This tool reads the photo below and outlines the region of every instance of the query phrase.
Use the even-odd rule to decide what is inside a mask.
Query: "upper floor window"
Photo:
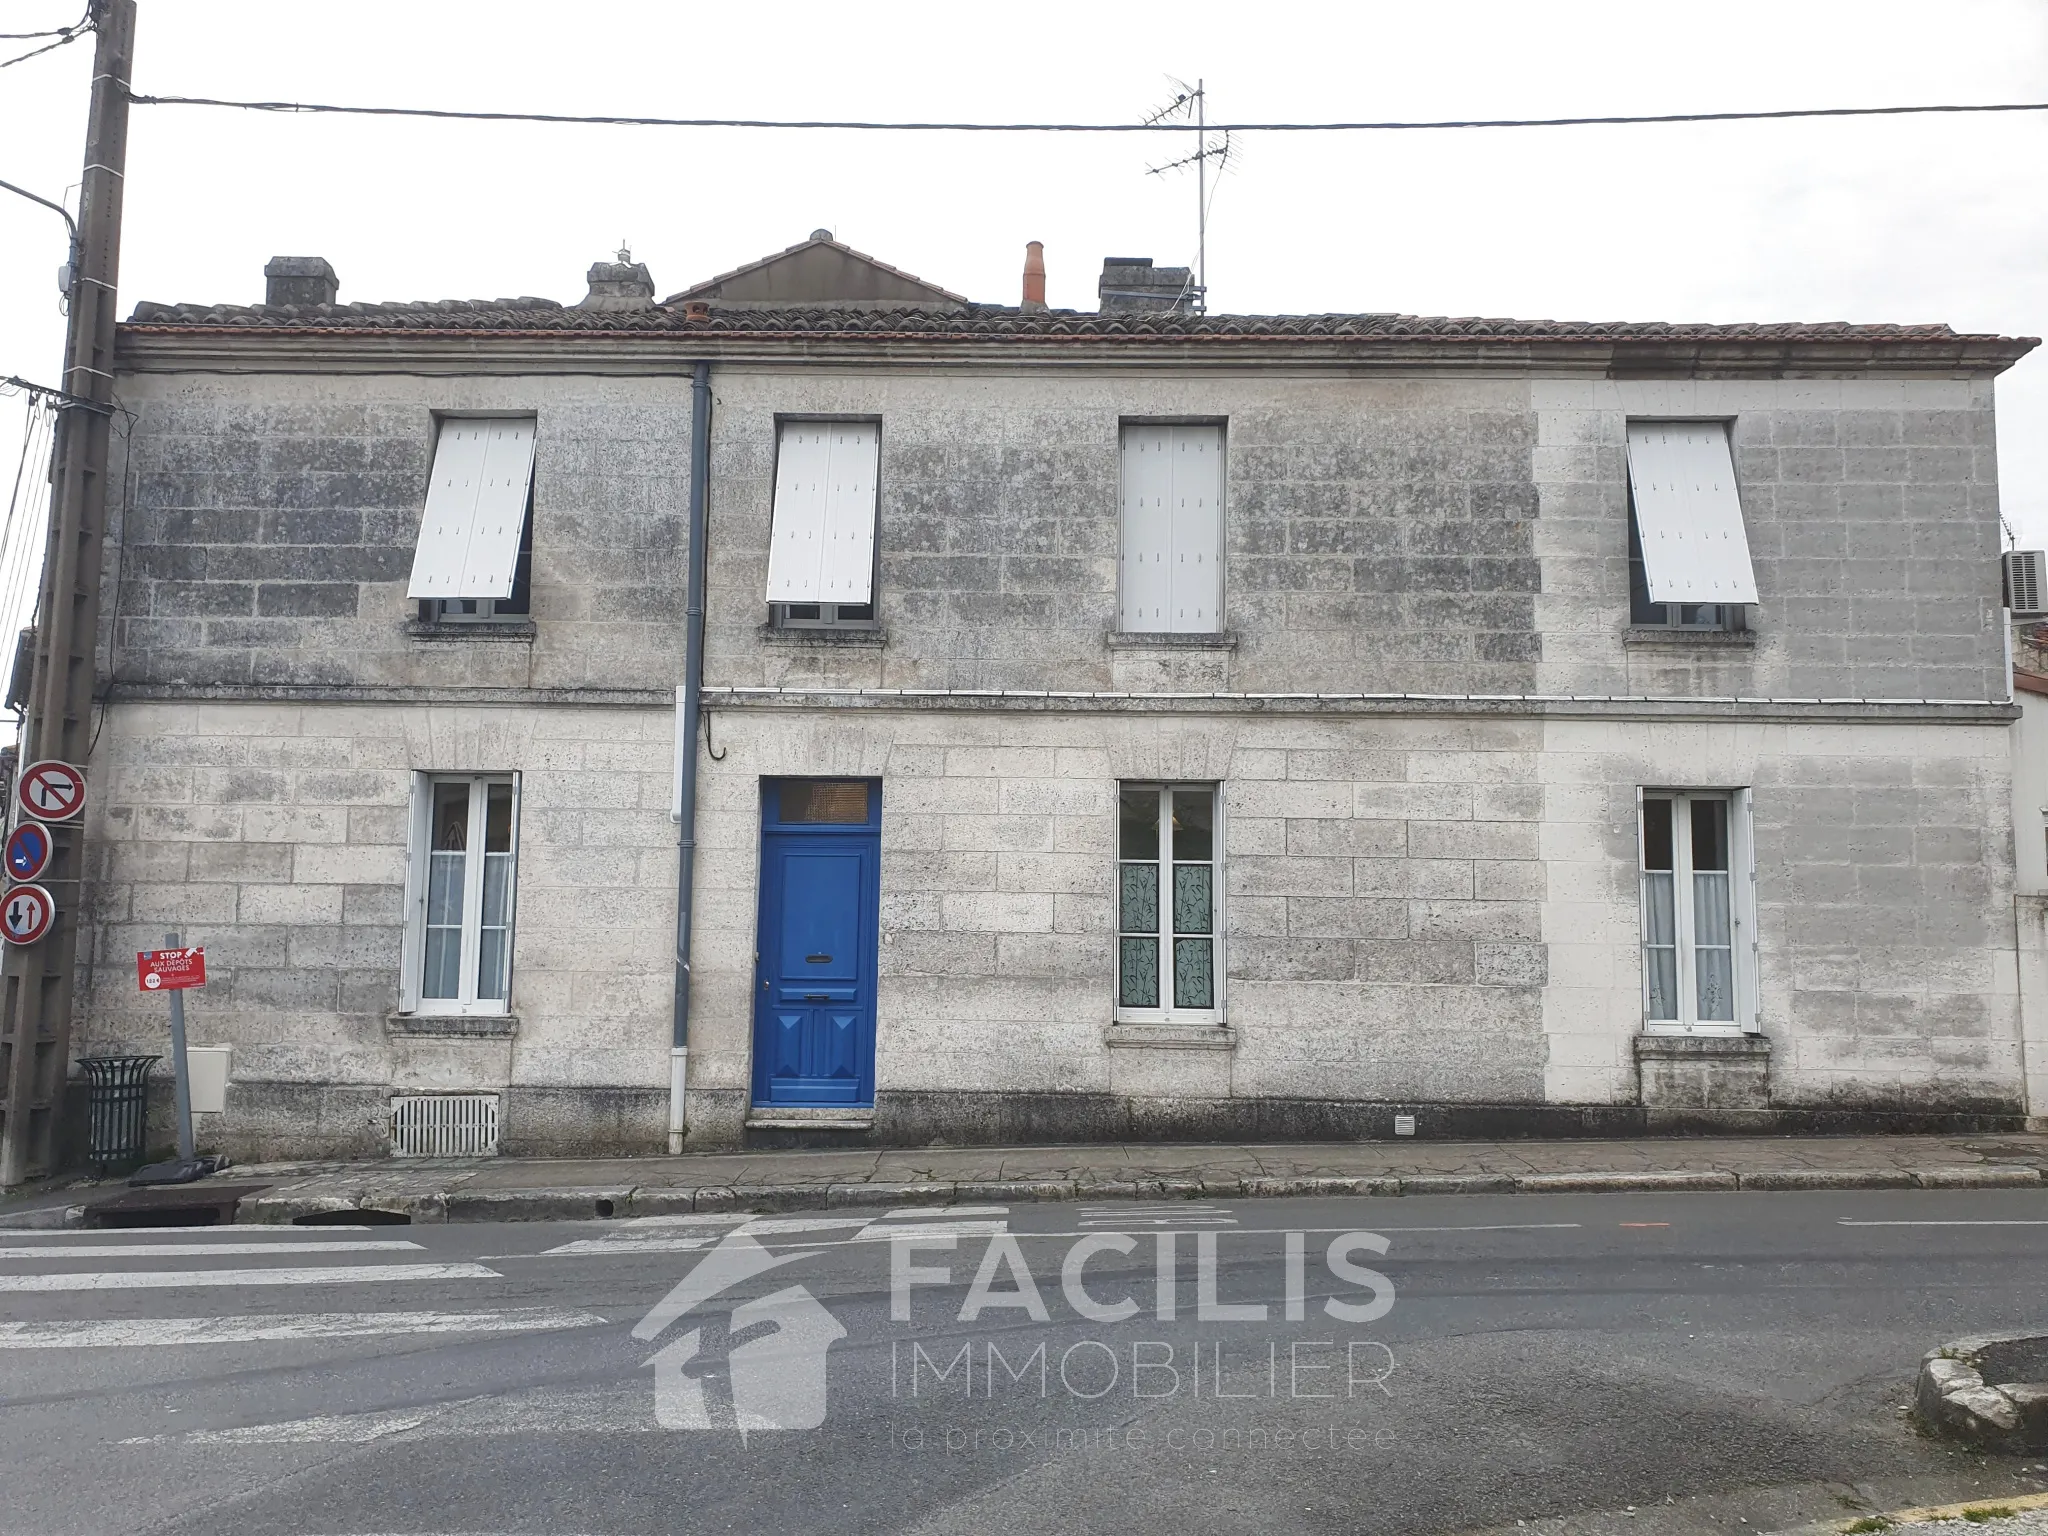
[[[1630,497],[1630,622],[1637,625],[1697,629],[1743,629],[1745,606],[1758,600],[1732,460],[1727,423],[1722,422],[1629,422],[1627,426]]]
[[[782,422],[779,431],[767,591],[775,625],[794,628],[869,627],[875,623],[874,601],[880,425],[873,421],[791,421]]]
[[[1127,633],[1215,633],[1221,631],[1224,461],[1224,428],[1220,425],[1169,425],[1128,423],[1122,433],[1119,629]]]
[[[451,417],[440,420],[431,476],[407,596],[420,601],[422,619],[470,621],[525,614],[530,610],[531,518],[535,418],[529,417]]]
[[[517,783],[510,775],[420,776],[416,783],[411,837],[403,1009],[427,1014],[498,1014],[508,1011],[516,887]]]

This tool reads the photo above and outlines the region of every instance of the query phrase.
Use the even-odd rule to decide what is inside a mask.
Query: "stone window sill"
[[[756,631],[760,640],[767,645],[798,647],[847,647],[880,649],[886,645],[887,632],[880,624],[851,624],[811,628],[801,627],[784,627],[763,623]]]
[[[1749,629],[1737,630],[1690,629],[1659,626],[1631,626],[1622,631],[1623,646],[1636,647],[1682,649],[1754,649],[1757,644],[1757,632]]]
[[[1236,650],[1239,636],[1233,631],[1213,633],[1149,632],[1129,632],[1109,631],[1104,638],[1110,650],[1170,649]]]
[[[509,1040],[517,1035],[520,1020],[516,1014],[478,1015],[441,1015],[394,1012],[385,1016],[386,1034],[394,1037],[440,1039]]]
[[[1771,1056],[1772,1048],[1769,1037],[1759,1033],[1702,1033],[1664,1032],[1647,1029],[1635,1037],[1634,1050],[1638,1059],[1645,1056],[1675,1058],[1728,1059]]]
[[[1109,1025],[1103,1038],[1110,1048],[1145,1048],[1179,1050],[1235,1050],[1237,1043],[1237,1032],[1228,1025],[1203,1025],[1119,1022]]]
[[[407,622],[405,632],[411,639],[439,641],[448,640],[531,643],[537,638],[537,624],[531,617],[509,617],[481,620],[459,621],[427,621],[416,619]]]

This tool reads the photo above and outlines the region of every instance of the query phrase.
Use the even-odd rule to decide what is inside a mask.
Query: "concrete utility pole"
[[[33,676],[21,762],[55,758],[84,767],[90,740],[109,467],[119,246],[136,0],[92,0],[96,45],[72,282],[60,423],[54,452],[51,526],[43,575]],[[55,898],[57,914],[46,938],[8,954],[0,1003],[0,1080],[5,1084],[4,1119],[0,1119],[0,1186],[55,1170],[60,1156],[58,1129],[68,1077],[72,996],[84,871],[82,819],[52,826],[54,852],[43,882]]]

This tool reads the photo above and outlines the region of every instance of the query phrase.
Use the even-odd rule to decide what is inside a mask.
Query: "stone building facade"
[[[675,688],[683,678],[693,364],[710,363],[708,567],[686,1114],[688,1145],[1393,1135],[1620,1132],[1651,1127],[2016,1126],[2028,1112],[2019,1003],[1991,381],[2033,344],[1922,327],[1620,325],[1188,314],[1173,288],[1093,314],[973,304],[821,239],[657,304],[642,267],[600,264],[587,303],[340,305],[333,290],[253,307],[141,305],[122,334],[123,506],[104,575],[108,705],[90,769],[92,886],[77,1049],[156,1048],[161,1006],[136,994],[132,955],[173,928],[207,945],[213,980],[192,1006],[194,1040],[233,1048],[229,1089],[201,1138],[241,1154],[382,1152],[398,1098],[487,1094],[508,1152],[658,1151],[669,1125],[677,876]],[[406,595],[446,422],[532,421],[524,612],[447,613]],[[1756,590],[1738,612],[1645,605],[1630,489],[1633,424],[1725,427]],[[835,624],[765,601],[792,422],[877,426],[871,602]],[[1124,625],[1134,429],[1185,428],[1219,452],[1218,621],[1194,630]],[[510,797],[516,918],[463,930],[462,965],[504,937],[503,995],[424,1007],[445,842],[441,783]],[[868,1051],[860,1072],[780,1067],[769,965],[832,848],[856,866],[872,846],[872,913],[844,915],[859,977],[816,992],[816,1049]],[[867,822],[794,810],[818,784],[867,786]],[[1696,926],[1674,948],[1657,914],[1675,900]]]

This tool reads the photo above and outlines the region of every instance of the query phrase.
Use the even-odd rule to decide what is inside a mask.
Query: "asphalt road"
[[[598,1533],[798,1531],[947,1533],[1465,1531],[1764,1531],[1851,1509],[2048,1489],[2048,1469],[1961,1455],[1915,1434],[1900,1412],[1920,1353],[1960,1333],[2048,1324],[2048,1191],[1471,1197],[1005,1207],[587,1223],[0,1235],[0,1533]]]

